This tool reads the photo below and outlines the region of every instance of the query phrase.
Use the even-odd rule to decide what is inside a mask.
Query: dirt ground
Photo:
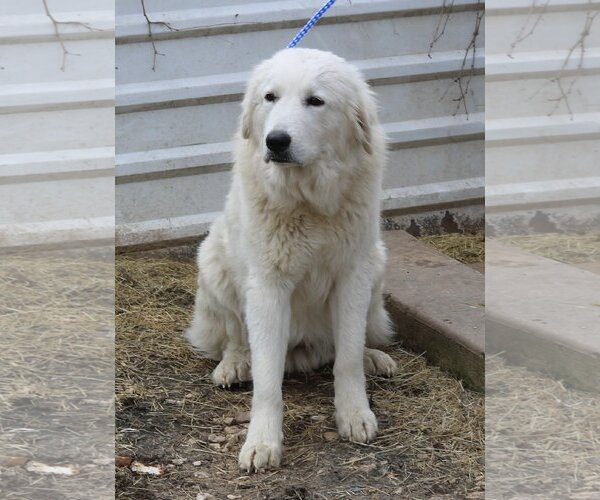
[[[114,497],[113,455],[114,451],[114,385],[113,381],[114,249],[110,248],[86,250],[68,250],[0,256],[0,499],[52,500],[75,499],[106,500]],[[58,466],[71,475],[50,473],[48,468]]]
[[[559,498],[596,500],[600,496],[600,395],[576,390],[565,386],[561,381],[520,367],[509,365],[499,356],[489,358],[486,364],[486,497],[491,500],[510,499],[540,499]]]
[[[561,498],[594,500],[600,497],[600,394],[581,391],[567,386],[560,380],[524,368],[507,364],[500,354],[489,357],[486,363],[486,499],[536,499]],[[506,236],[499,239],[504,243],[514,245],[525,251],[578,267],[600,262],[600,234],[596,231],[582,234],[552,233]]]
[[[600,261],[600,232],[596,231],[590,231],[586,233],[548,233],[525,235],[502,236],[499,241],[516,246],[525,251],[568,264],[576,265],[581,264],[594,263]]]
[[[180,333],[189,322],[194,298],[196,269],[193,261],[179,259],[123,256],[117,259],[117,292],[116,397],[118,466],[116,470],[117,498],[138,499],[195,499],[200,494],[212,495],[216,498],[326,499],[341,498],[483,498],[484,480],[484,401],[482,395],[464,389],[458,381],[427,364],[420,353],[405,352],[399,344],[386,349],[398,361],[399,373],[392,379],[370,377],[368,383],[371,402],[380,424],[379,437],[367,446],[339,441],[333,418],[333,389],[331,369],[327,367],[312,375],[287,378],[284,383],[284,460],[280,469],[251,475],[239,472],[236,458],[244,437],[251,398],[251,385],[228,390],[214,387],[208,377],[216,363],[203,359],[189,349]],[[159,476],[137,471],[138,466],[159,466]]]

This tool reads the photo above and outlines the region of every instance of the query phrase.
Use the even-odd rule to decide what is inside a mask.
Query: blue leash
[[[327,11],[334,4],[336,0],[328,0],[318,12],[316,12],[297,34],[288,45],[287,48],[292,48],[296,46],[302,39],[306,34],[318,21]]]

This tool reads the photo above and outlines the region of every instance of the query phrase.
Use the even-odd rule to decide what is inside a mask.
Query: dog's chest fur
[[[266,205],[261,207],[258,218],[259,224],[256,233],[257,243],[266,267],[283,277],[290,278],[296,283],[300,280],[322,284],[323,280],[320,275],[325,274],[329,275],[336,274],[343,266],[351,249],[356,248],[357,227],[361,224],[347,209],[333,216],[325,216],[314,211],[309,205],[297,204],[293,207],[277,208]]]

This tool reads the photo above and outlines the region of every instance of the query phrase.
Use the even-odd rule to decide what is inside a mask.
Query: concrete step
[[[435,250],[402,231],[390,231],[383,234],[388,250],[388,261],[386,275],[386,291],[388,295],[388,308],[396,324],[398,335],[406,347],[417,352],[423,352],[430,361],[458,377],[470,388],[483,391],[485,384],[484,352],[485,348],[484,317],[484,278],[483,274]]]
[[[597,391],[600,386],[600,281],[596,273],[525,252],[517,248],[488,240],[486,247],[487,281],[487,299],[486,320],[487,340],[486,344],[488,356],[501,352],[509,361],[548,373],[570,385],[584,390]],[[598,273],[598,266],[590,267]]]

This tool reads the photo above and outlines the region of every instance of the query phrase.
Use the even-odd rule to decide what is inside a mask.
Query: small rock
[[[222,435],[216,435],[212,434],[208,436],[208,441],[212,443],[222,443],[226,441],[228,439],[224,436]]]
[[[250,420],[250,412],[248,411],[237,411],[234,417],[234,421],[239,424],[242,423],[248,423]]]
[[[366,464],[359,467],[359,470],[364,473],[369,473],[377,469],[377,465],[376,463],[372,463],[370,464]]]
[[[224,428],[225,435],[226,434],[235,434],[239,432],[240,430],[240,428],[235,426],[228,426]]]
[[[215,497],[212,495],[208,493],[203,493],[201,492],[197,494],[196,499],[197,500],[215,500]]]
[[[232,417],[226,417],[223,419],[223,423],[227,426],[229,426],[234,422],[234,418]]]
[[[214,451],[220,451],[221,447],[221,445],[217,443],[211,443],[208,445],[209,449],[210,449]]]
[[[175,465],[182,465],[188,460],[184,458],[176,458],[172,460],[172,463]]]
[[[196,471],[198,472],[194,472],[194,477],[201,479],[206,479],[210,477],[210,474],[204,471]]]
[[[29,472],[40,474],[60,475],[71,476],[77,475],[81,472],[77,465],[51,465],[40,462],[30,461],[25,465],[25,469]]]
[[[22,466],[24,465],[28,462],[28,458],[21,456],[11,456],[0,459],[0,465],[7,467],[11,467]]]
[[[199,460],[197,461],[195,461],[191,464],[194,466],[198,466],[202,465],[203,462]]]
[[[160,476],[165,473],[165,469],[161,464],[155,465],[147,465],[137,461],[133,461],[131,464],[130,469],[134,472],[147,475],[154,476]]]
[[[243,497],[240,496],[242,495],[237,495],[229,494],[228,496],[227,494],[227,499],[232,500],[238,499]]]
[[[328,431],[323,434],[323,438],[327,441],[329,442],[336,441],[339,439],[339,435],[337,432],[333,431]]]
[[[115,465],[118,467],[126,467],[130,466],[133,460],[131,457],[123,456],[116,456],[115,459]]]

